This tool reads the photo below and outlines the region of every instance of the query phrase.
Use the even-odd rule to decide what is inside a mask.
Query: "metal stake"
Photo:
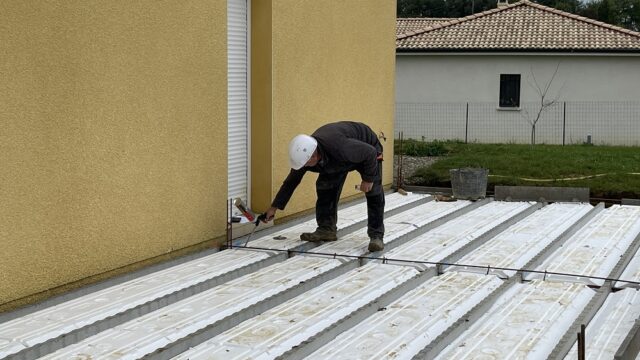
[[[228,208],[228,213],[226,227],[226,248],[231,248],[232,246],[232,224],[231,220],[232,216],[232,208],[233,200],[229,198],[228,203],[229,207]]]
[[[396,185],[397,189],[401,189],[403,186],[403,172],[402,174],[403,166],[403,131],[399,132],[399,141],[400,145],[399,148],[398,163],[398,167],[396,181]]]
[[[581,331],[577,333],[577,338],[578,344],[577,349],[578,347],[578,360],[585,360],[586,357],[585,352],[585,328],[586,328],[584,324],[582,324],[580,330]]]

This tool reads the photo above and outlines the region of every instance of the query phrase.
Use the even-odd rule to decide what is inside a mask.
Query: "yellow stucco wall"
[[[0,248],[0,312],[56,293],[56,289],[69,288],[142,265],[223,236],[227,194],[226,87],[226,0],[157,1],[59,1],[29,0],[0,2],[0,100],[0,166]],[[266,209],[288,171],[287,143],[296,133],[309,133],[325,123],[341,119],[362,121],[393,138],[395,2],[384,0],[324,1],[299,0],[253,0],[252,5],[252,194],[254,210]],[[314,207],[314,174],[308,175],[281,217]],[[360,182],[357,175],[349,177],[344,196],[356,194],[353,185]],[[385,162],[384,183],[391,183],[391,161]],[[392,159],[391,139],[386,145],[386,159]]]
[[[0,228],[0,306],[36,293],[222,236],[225,230],[226,187],[226,0],[152,1],[26,0],[0,2]]]
[[[273,122],[272,113],[273,108],[272,69],[272,4],[271,0],[254,1],[251,7],[251,132],[251,205],[255,211],[263,211],[267,209],[271,201],[273,149],[274,145],[272,137]]]
[[[270,93],[271,99],[269,114],[259,120],[271,122],[269,137],[270,144],[260,148],[270,150],[272,169],[253,171],[253,183],[260,181],[269,184],[268,196],[256,193],[257,185],[253,191],[254,209],[261,210],[267,207],[289,171],[287,149],[288,141],[298,133],[310,133],[323,124],[339,120],[353,120],[368,123],[376,133],[382,131],[388,138],[385,145],[384,184],[390,184],[392,180],[392,150],[394,106],[395,22],[395,1],[381,0],[278,0],[268,1],[271,7],[271,23],[262,32],[268,31],[270,25],[272,62],[270,83],[265,85],[253,79],[252,86],[264,86],[264,93]],[[317,174],[308,173],[284,212],[279,212],[277,216],[282,217],[313,207],[316,199],[314,184]],[[360,177],[352,172],[344,187],[343,197],[357,194],[353,186],[360,183]],[[264,108],[253,106],[254,119]],[[253,136],[254,144],[263,145],[261,137]]]

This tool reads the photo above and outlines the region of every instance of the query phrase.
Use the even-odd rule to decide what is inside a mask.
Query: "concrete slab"
[[[627,289],[614,293],[610,293],[602,307],[596,314],[592,321],[587,326],[585,332],[585,353],[588,354],[588,358],[599,359],[613,359],[616,353],[640,316],[640,292],[633,289]],[[577,344],[575,344],[565,358],[567,360],[577,359]]]
[[[366,213],[364,202],[339,216],[341,231],[350,230],[339,241],[316,247],[332,256],[306,254],[286,259],[287,250],[304,246],[298,239],[300,232],[315,229],[315,220],[303,221],[257,234],[255,242],[276,250],[233,249],[234,254],[260,254],[262,260],[250,262],[244,275],[234,279],[227,278],[208,290],[192,284],[197,292],[176,301],[170,289],[167,302],[149,306],[146,314],[133,310],[130,319],[115,324],[104,320],[91,338],[65,320],[80,323],[74,308],[90,314],[102,312],[100,300],[86,305],[68,303],[69,309],[50,313],[25,325],[24,331],[49,330],[47,321],[58,323],[66,333],[44,342],[72,342],[38,348],[46,353],[56,346],[67,346],[45,358],[65,359],[82,357],[127,359],[144,357],[166,359],[210,341],[221,359],[229,359],[229,354],[259,358],[345,357],[378,358],[386,356],[400,358],[421,357],[464,358],[493,357],[504,358],[542,358],[563,356],[570,350],[575,336],[574,325],[589,320],[599,310],[606,321],[636,318],[635,313],[618,313],[618,306],[601,305],[607,295],[605,285],[596,291],[582,283],[549,277],[522,283],[511,273],[494,273],[510,279],[502,280],[492,274],[461,272],[462,268],[449,268],[438,277],[434,268],[408,266],[405,262],[394,263],[388,259],[396,256],[406,260],[441,259],[446,261],[518,268],[552,270],[549,265],[559,265],[558,271],[586,271],[586,275],[618,274],[633,279],[638,278],[638,259],[631,260],[640,231],[640,207],[614,206],[606,210],[596,207],[581,217],[588,205],[560,203],[549,205],[485,200],[471,203],[435,201],[426,204],[424,198],[395,207],[399,213],[387,212],[387,253],[369,254],[378,258],[359,268],[367,254]],[[637,354],[638,321],[630,328],[624,320],[615,330],[607,324],[602,325],[602,334],[615,334],[611,349],[624,338],[617,352]],[[198,282],[202,271],[214,271],[220,258],[212,258],[208,264],[169,274],[167,278],[188,287],[191,280]],[[240,259],[229,257],[220,267],[248,266]],[[637,310],[637,299],[625,299],[617,303]],[[40,340],[23,337],[16,342],[27,347]],[[1,334],[0,347],[14,340],[13,334]],[[274,259],[278,262],[259,269],[255,266]],[[216,353],[206,350],[201,356],[212,359]],[[627,289],[612,294],[630,294],[637,289]],[[124,307],[137,300],[125,297]],[[322,347],[330,352],[312,353]],[[273,239],[280,234],[288,239]]]
[[[411,216],[404,213],[385,219],[386,234],[384,239],[385,245],[385,250],[392,248],[395,242],[397,242],[408,234],[415,233],[415,230],[427,227],[427,226],[454,213],[472,205],[472,202],[466,201],[459,201],[446,203],[440,202],[430,202],[418,206],[410,210]],[[357,256],[367,253],[369,238],[366,232],[366,227],[353,233],[338,241],[325,243],[314,249],[314,251],[326,253],[333,253]]]
[[[303,285],[309,287],[317,286],[320,282],[318,278],[343,265],[345,261],[338,259],[295,257],[281,263],[276,264],[191,297],[117,326],[45,356],[40,359],[74,359],[78,358],[139,359],[184,341],[197,334],[216,335],[245,319],[270,308],[276,303],[281,303],[292,296],[283,297],[285,293]],[[188,344],[183,344],[186,350]]]
[[[460,259],[458,263],[471,265],[475,266],[454,266],[446,269],[448,270],[465,271],[481,273],[489,272],[503,278],[508,278],[516,273],[512,270],[494,269],[503,268],[520,269],[571,226],[592,209],[592,205],[579,203],[572,204],[566,203],[557,203],[545,207],[535,212],[526,218],[513,225],[486,243],[482,245],[470,254]]]
[[[306,358],[319,360],[330,359],[412,359],[424,348],[503,283],[498,277],[451,272],[428,280],[403,296],[325,345]]]
[[[536,270],[578,275],[574,276],[555,274],[528,273],[523,277],[527,280],[540,279],[563,281],[575,281],[591,285],[602,286],[605,280],[588,278],[592,277],[607,278],[640,234],[640,207],[615,205],[602,211],[593,217],[588,223],[565,242],[564,246],[556,251],[539,266]],[[628,254],[630,258],[634,254]]]
[[[300,240],[300,234],[304,232],[314,232],[317,226],[315,219],[305,222],[284,228],[262,237],[257,236],[249,242],[248,246],[272,249],[290,249],[295,248],[305,243]],[[365,202],[360,203],[340,210],[338,217],[338,236],[343,237],[352,232],[362,227],[367,222],[367,207]],[[386,196],[385,210],[385,214],[392,214],[397,211],[420,206],[432,200],[432,196],[425,194],[409,193],[405,196],[398,193],[394,193]]]
[[[287,252],[259,251],[237,248],[222,251],[136,278],[18,318],[0,324],[0,339],[7,339],[0,342],[0,358],[18,354],[26,358],[31,358],[54,351],[144,314],[197,293],[280,261],[286,260]],[[314,230],[316,226],[315,220],[308,220],[291,227],[284,227],[275,234],[262,235],[256,232],[253,244],[276,249],[290,249],[301,245],[299,238],[301,232]],[[344,232],[348,229],[354,230],[366,222],[366,203],[362,202],[339,210],[338,230]],[[391,211],[413,203],[428,200],[430,195],[412,193],[405,195],[395,193],[388,196]],[[274,235],[287,240],[273,240]]]
[[[49,352],[127,320],[134,314],[147,313],[159,307],[219,284],[271,263],[286,260],[286,254],[278,254],[271,252],[265,252],[234,250],[226,250],[145,276],[77,298],[73,300],[0,324],[0,342],[0,358],[20,353],[23,357],[32,358],[40,354]]]
[[[531,283],[514,285],[503,294],[488,312],[453,342],[435,357],[439,360],[450,359],[473,359],[482,356],[498,359],[547,359],[557,343],[578,316],[583,308],[595,294],[593,290],[582,284],[554,282],[547,282],[536,280]]]
[[[386,265],[370,263],[324,284],[319,287],[266,312],[180,355],[175,359],[212,359],[217,358],[229,360],[234,359],[273,359],[283,356],[334,326],[339,322],[373,302],[377,299],[418,275],[418,271],[409,267]]]
[[[497,226],[529,208],[532,204],[526,203],[494,202],[489,202],[441,226],[414,238],[403,246],[394,249],[386,254],[389,259],[412,260],[438,262],[443,260],[448,256],[454,253],[467,244],[478,239]],[[407,264],[407,263],[388,260],[393,264]]]

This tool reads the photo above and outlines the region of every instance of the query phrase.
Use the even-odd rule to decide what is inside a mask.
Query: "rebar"
[[[233,213],[232,209],[233,203],[233,199],[230,198],[228,201],[228,214],[226,224],[226,248],[232,248],[232,219]]]
[[[612,278],[570,273],[554,272],[542,270],[502,267],[495,267],[488,265],[479,265],[455,263],[439,262],[420,260],[397,259],[393,258],[361,255],[354,255],[333,253],[317,252],[306,250],[282,249],[246,246],[235,246],[231,245],[230,248],[238,248],[265,251],[287,252],[289,257],[293,254],[324,256],[333,258],[337,257],[362,260],[378,260],[387,263],[393,262],[411,264],[433,265],[439,268],[443,266],[449,267],[454,266],[482,269],[484,273],[488,268],[495,271],[513,271],[519,273],[526,273],[543,274],[545,280],[548,275],[554,275],[572,277],[578,277],[587,279],[608,281],[611,282],[619,282],[636,285],[640,285],[640,281],[625,280],[617,278]]]
[[[396,180],[396,188],[399,189],[403,188],[404,183],[403,174],[403,157],[404,153],[403,146],[403,131],[399,132],[399,147],[398,162]]]
[[[578,360],[584,360],[586,359],[585,348],[585,325],[581,324],[580,330],[577,334],[577,341],[578,347],[577,345],[578,353]]]

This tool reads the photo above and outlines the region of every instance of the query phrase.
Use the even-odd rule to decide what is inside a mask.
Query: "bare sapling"
[[[537,80],[532,66],[530,69],[530,74],[527,78],[528,83],[536,92],[539,102],[534,110],[531,114],[526,107],[523,107],[522,116],[531,126],[531,145],[536,145],[536,127],[542,116],[546,111],[557,103],[562,89],[558,90],[554,97],[550,99],[550,89],[558,73],[560,63],[559,61],[549,81],[541,86]]]

